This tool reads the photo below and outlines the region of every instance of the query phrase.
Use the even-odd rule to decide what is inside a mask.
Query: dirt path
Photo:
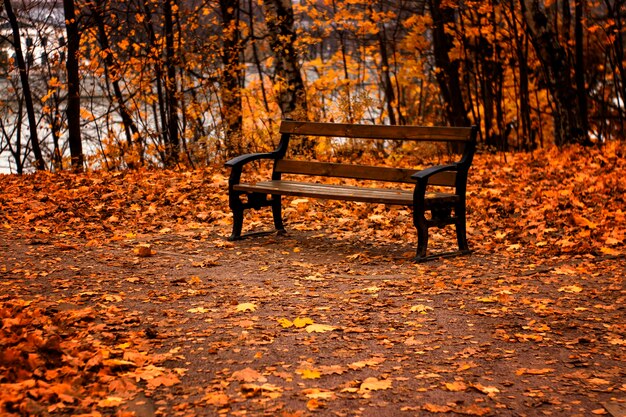
[[[488,253],[479,251],[468,257],[416,265],[408,259],[409,246],[374,245],[357,237],[342,239],[313,231],[295,231],[286,236],[267,236],[231,244],[223,239],[225,227],[168,230],[100,243],[17,230],[0,232],[2,303],[9,304],[17,299],[32,300],[56,312],[90,310],[89,339],[108,352],[95,369],[106,370],[111,381],[126,381],[102,393],[103,400],[86,403],[55,401],[63,406],[38,415],[74,415],[80,413],[155,416],[269,415],[274,416],[408,416],[436,414],[518,416],[553,415],[564,416],[623,415],[626,408],[625,257],[556,257],[539,264],[524,252]],[[151,244],[151,256],[137,256],[138,244]],[[138,355],[154,362],[153,369],[138,360]],[[105,362],[117,358],[133,363]]]

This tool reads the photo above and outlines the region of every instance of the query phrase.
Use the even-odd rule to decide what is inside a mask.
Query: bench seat
[[[413,206],[413,190],[407,190],[339,185],[278,180],[253,183],[241,183],[233,186],[233,190],[249,193],[258,193],[316,198],[323,199],[351,201],[394,205]],[[459,200],[459,196],[449,193],[426,192],[425,197],[425,203],[428,207],[432,203],[453,203]]]

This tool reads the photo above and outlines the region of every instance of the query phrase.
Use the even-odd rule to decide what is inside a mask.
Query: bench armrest
[[[275,152],[269,152],[265,153],[254,153],[241,155],[231,159],[225,163],[225,166],[232,168],[229,179],[229,190],[234,185],[239,184],[241,179],[243,168],[244,165],[253,161],[264,159],[270,159],[275,160],[279,155]]]
[[[450,171],[458,171],[458,164],[449,164],[447,165],[441,165],[433,166],[417,172],[410,177],[416,180],[420,183],[424,183],[425,186],[429,178],[434,175],[441,172]]]
[[[262,159],[275,159],[277,155],[273,152],[269,152],[267,153],[254,153],[241,155],[231,159],[225,163],[226,167],[234,168],[238,168],[242,166],[247,163],[257,160]]]

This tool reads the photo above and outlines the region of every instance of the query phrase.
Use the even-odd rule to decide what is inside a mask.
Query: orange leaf
[[[523,375],[543,375],[554,371],[554,369],[550,368],[532,369],[534,368],[521,368],[516,371],[516,375],[520,376]]]
[[[265,382],[268,380],[259,373],[259,372],[248,367],[248,368],[233,372],[232,376],[235,380],[243,382]]]

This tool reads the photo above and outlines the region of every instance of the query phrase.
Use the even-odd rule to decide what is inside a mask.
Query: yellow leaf
[[[318,379],[322,376],[321,375],[320,371],[315,369],[300,369],[296,370],[296,373],[300,374],[303,379]]]
[[[386,358],[378,357],[374,357],[372,358],[367,360],[354,362],[348,365],[349,369],[356,370],[364,368],[367,366],[373,366],[378,365],[384,362]]]
[[[516,375],[520,376],[523,375],[543,375],[554,371],[554,369],[550,368],[532,369],[534,368],[521,368],[516,371]]]
[[[128,360],[116,359],[106,359],[101,363],[105,366],[112,367],[134,366],[136,366],[137,365],[133,362],[127,361]]]
[[[613,256],[617,256],[621,254],[622,253],[618,250],[607,247],[601,247],[600,250],[603,253],[607,255]]]
[[[293,321],[293,325],[297,328],[303,328],[314,323],[313,320],[307,317],[306,318],[302,318],[298,317]]]
[[[446,390],[453,392],[459,392],[464,391],[467,389],[467,385],[461,381],[456,381],[449,383],[445,383],[445,386]]]
[[[119,397],[115,397],[111,396],[99,401],[98,404],[99,407],[118,407],[123,401],[123,399]]]
[[[428,306],[423,305],[419,304],[421,305],[416,305],[411,307],[410,311],[413,312],[417,312],[421,314],[427,314],[428,310],[429,311],[435,310],[433,308]]]
[[[197,308],[192,308],[187,310],[187,312],[194,313],[205,313],[210,311],[209,309],[202,307],[195,307]]]
[[[559,292],[574,293],[580,293],[583,289],[583,288],[577,285],[572,285],[570,286],[565,286],[558,289]]]
[[[310,324],[304,329],[309,333],[315,332],[318,333],[322,333],[330,331],[336,330],[336,327],[330,326],[331,325],[317,324]]]
[[[216,392],[214,393],[208,393],[202,400],[206,402],[208,405],[223,406],[229,403],[229,399],[228,395],[225,394],[220,392]]]
[[[331,400],[337,398],[334,392],[328,390],[315,388],[309,388],[311,389],[306,389],[301,392],[308,398],[312,399],[316,399]]]
[[[188,282],[191,284],[201,284],[202,282],[201,278],[197,276],[191,276]]]
[[[288,328],[293,326],[295,324],[289,320],[285,318],[280,318],[276,321],[284,328]]]
[[[591,378],[586,381],[594,385],[606,385],[611,384],[611,382],[607,380],[600,378]]]
[[[236,310],[236,311],[241,312],[245,312],[250,311],[252,312],[256,310],[257,308],[257,306],[253,303],[241,303],[237,305]]]
[[[433,413],[447,413],[453,410],[452,409],[452,408],[446,405],[440,405],[428,403],[427,403],[421,408],[424,410]]]
[[[476,300],[480,302],[487,303],[494,303],[498,302],[498,299],[495,297],[478,297]]]
[[[257,371],[248,367],[248,368],[233,372],[232,377],[236,380],[243,382],[265,382],[268,380]]]
[[[471,384],[471,387],[481,392],[490,396],[492,396],[500,392],[500,391],[497,387],[491,386],[485,386],[479,383],[474,383],[476,384]]]
[[[392,380],[379,380],[373,377],[369,377],[364,380],[361,384],[359,390],[361,392],[373,391],[380,390],[384,390],[388,389],[392,387]]]

